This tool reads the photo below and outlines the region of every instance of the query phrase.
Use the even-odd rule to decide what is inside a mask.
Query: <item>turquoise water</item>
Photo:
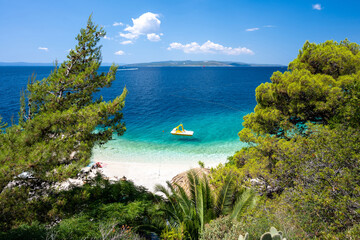
[[[239,141],[238,133],[242,128],[243,117],[253,111],[256,104],[255,97],[255,88],[260,84],[269,80],[272,73],[277,70],[286,70],[283,68],[142,68],[132,71],[119,71],[117,75],[117,81],[112,88],[102,92],[104,96],[114,96],[116,90],[120,90],[125,83],[129,91],[126,101],[124,113],[127,130],[124,136],[115,138],[103,147],[94,149],[94,160],[128,161],[145,162],[186,163],[196,165],[198,161],[202,161],[208,166],[213,166],[226,161],[227,157],[232,155],[246,145]],[[180,123],[184,125],[185,129],[195,131],[192,137],[170,135],[170,131]]]
[[[195,68],[191,67],[175,68],[140,68],[130,71],[118,71],[112,87],[102,90],[99,94],[103,96],[105,100],[109,100],[120,94],[125,84],[129,92],[124,110],[124,118],[127,128],[126,133],[120,137],[116,137],[103,146],[95,148],[93,152],[93,161],[155,162],[174,163],[196,163],[201,160],[207,165],[215,165],[221,162],[225,162],[226,158],[245,145],[240,142],[237,134],[242,128],[243,116],[253,111],[256,104],[255,97],[255,89],[260,84],[269,81],[273,71],[286,71],[285,67],[255,67],[227,68],[217,67]],[[19,106],[20,90],[25,87],[29,77],[33,73],[37,74],[37,79],[47,77],[53,67],[0,67],[0,115],[10,124],[12,116],[16,122]],[[194,137],[171,136],[170,131],[180,123],[184,124],[185,129],[194,131]],[[103,67],[99,71],[105,71],[109,68]]]
[[[237,133],[241,128],[242,118],[244,114],[239,112],[223,114],[219,119],[219,114],[206,114],[184,117],[182,121],[186,129],[192,130],[195,132],[193,137],[171,135],[170,132],[174,126],[178,123],[169,119],[149,125],[137,126],[133,128],[130,125],[125,135],[121,137],[117,137],[102,147],[94,149],[94,160],[99,161],[103,160],[118,161],[156,162],[160,161],[168,163],[181,162],[191,162],[196,163],[201,160],[207,165],[215,165],[220,162],[224,162],[228,156],[232,155],[237,150],[244,146],[238,139]]]

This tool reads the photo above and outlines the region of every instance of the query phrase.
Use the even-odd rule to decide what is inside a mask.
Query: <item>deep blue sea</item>
[[[100,93],[107,101],[120,94],[125,85],[128,90],[124,112],[124,120],[128,129],[122,137],[115,137],[103,147],[94,148],[93,160],[128,161],[146,162],[153,161],[177,162],[186,161],[202,161],[209,165],[225,161],[227,156],[231,155],[245,145],[240,142],[237,134],[242,128],[243,117],[253,111],[256,104],[255,97],[255,88],[262,83],[270,81],[270,77],[274,71],[285,71],[287,67],[244,67],[238,68],[216,67],[185,67],[179,68],[166,67],[162,68],[139,68],[135,70],[119,70],[111,88],[104,89]],[[49,67],[0,67],[0,114],[5,122],[17,121],[17,115],[19,108],[20,91],[25,88],[31,74],[36,74],[38,80],[47,77],[53,68]],[[193,137],[182,137],[170,135],[170,131],[180,123],[187,129],[195,132]],[[99,71],[107,71],[109,67],[101,67]]]

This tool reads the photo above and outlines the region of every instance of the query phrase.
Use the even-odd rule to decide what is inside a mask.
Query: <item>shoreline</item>
[[[182,163],[176,162],[178,163],[155,163],[123,162],[107,161],[101,160],[102,165],[101,172],[107,177],[111,180],[116,180],[121,178],[124,176],[129,180],[133,181],[135,185],[142,186],[146,187],[149,191],[154,192],[154,188],[156,184],[166,185],[166,181],[169,181],[178,174],[188,170],[192,168],[199,167],[198,163],[186,161]],[[210,168],[215,167],[219,164],[224,162],[220,161],[216,164],[207,165],[204,167]],[[97,162],[94,158],[94,163]]]

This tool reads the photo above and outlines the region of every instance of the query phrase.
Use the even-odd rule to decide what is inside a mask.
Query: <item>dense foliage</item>
[[[10,214],[27,214],[30,219],[26,219],[29,225],[23,224],[18,227],[6,232],[0,234],[0,239],[49,239],[51,235],[55,239],[103,239],[103,235],[107,232],[113,237],[104,239],[136,239],[134,238],[124,238],[126,232],[130,236],[150,236],[152,232],[160,234],[165,225],[164,218],[164,214],[160,209],[162,205],[160,197],[148,192],[145,188],[135,186],[131,181],[123,181],[111,182],[105,179],[101,175],[97,175],[96,177],[82,186],[73,187],[69,190],[64,190],[42,199],[42,201],[36,200],[31,201],[29,204],[20,206]],[[3,215],[1,220],[2,224],[9,224],[4,219]],[[17,218],[24,221],[25,215]],[[116,234],[123,237],[113,238]]]
[[[131,228],[131,231],[147,236],[154,232],[160,233],[165,224],[164,217],[164,213],[160,210],[161,204],[161,198],[150,193],[144,188],[135,186],[132,182],[126,181],[120,181],[113,183],[103,179],[99,174],[97,179],[81,187],[77,187],[69,191],[64,191],[59,193],[49,200],[52,204],[51,210],[48,214],[62,217],[63,219],[54,230],[59,232],[58,239],[68,239],[101,238],[101,228],[111,225],[113,229],[120,230],[124,226]]]
[[[346,40],[339,43],[330,41],[320,44],[313,44],[306,42],[298,57],[288,65],[290,70],[283,73],[279,72],[275,72],[271,78],[271,83],[265,83],[260,85],[256,90],[256,99],[258,103],[253,112],[244,118],[244,129],[239,133],[241,141],[250,142],[256,142],[258,136],[262,136],[266,134],[270,134],[280,138],[290,138],[296,133],[302,133],[307,129],[303,126],[307,122],[326,124],[333,123],[339,123],[354,127],[359,125],[359,106],[355,103],[358,103],[360,79],[359,63],[360,55],[360,46],[354,43],[350,43]]]
[[[241,140],[249,144],[248,148],[243,148],[232,157],[226,166],[221,166],[213,173],[219,184],[227,172],[232,171],[237,174],[238,184],[257,185],[258,189],[271,199],[277,195],[281,196],[282,202],[295,211],[297,223],[308,237],[332,238],[349,236],[349,231],[356,231],[360,219],[360,180],[359,176],[360,162],[360,123],[359,119],[360,103],[360,46],[346,40],[339,43],[333,41],[317,44],[306,42],[296,59],[289,64],[289,70],[283,73],[275,72],[271,78],[271,83],[261,84],[256,90],[257,105],[252,113],[244,117],[244,128],[239,134]]]
[[[205,225],[204,233],[202,235],[200,239],[203,240],[213,240],[218,239],[229,240],[238,239],[240,235],[244,234],[242,233],[242,227],[239,222],[236,221],[228,216],[224,216],[226,217],[220,217],[212,221]]]
[[[231,175],[228,175],[222,188],[217,191],[211,188],[208,181],[208,177],[204,176],[199,176],[194,172],[190,171],[187,176],[189,181],[188,186],[189,190],[188,194],[185,188],[177,184],[172,185],[169,181],[167,185],[170,190],[169,192],[164,186],[157,185],[155,190],[162,192],[167,197],[165,210],[169,217],[168,221],[172,231],[167,231],[161,235],[166,239],[171,239],[168,234],[172,235],[177,232],[182,232],[182,236],[186,239],[198,239],[204,234],[205,225],[214,219],[223,215],[229,215],[231,219],[236,219],[242,215],[247,210],[253,207],[256,203],[256,199],[255,192],[249,189],[244,189],[238,192],[234,189]]]

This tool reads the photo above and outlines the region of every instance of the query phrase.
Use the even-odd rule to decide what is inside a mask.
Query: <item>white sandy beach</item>
[[[219,146],[214,146],[211,153],[207,153],[198,150],[201,146],[197,146],[175,149],[170,149],[165,147],[159,148],[153,147],[154,144],[143,145],[134,143],[132,148],[127,147],[127,142],[122,139],[118,139],[109,143],[106,148],[94,148],[93,155],[91,161],[94,163],[99,162],[103,164],[101,170],[104,175],[110,179],[119,179],[124,176],[129,180],[133,181],[137,185],[145,186],[148,190],[153,192],[155,184],[160,184],[164,185],[178,174],[193,168],[199,167],[198,161],[202,161],[207,168],[216,167],[218,164],[226,162],[227,156],[232,155],[230,150],[228,154],[220,151],[216,152],[216,148],[221,150],[224,145]]]
[[[188,170],[195,167],[198,167],[198,164],[193,162],[193,163],[186,161],[182,164],[176,163],[159,163],[125,162],[101,161],[103,166],[102,171],[105,175],[111,179],[119,179],[124,176],[129,180],[131,180],[137,185],[141,185],[145,187],[149,190],[153,192],[155,184],[160,184],[165,185],[166,181],[170,181],[173,177],[180,173]],[[205,166],[208,167],[215,167],[216,165],[212,166]]]

